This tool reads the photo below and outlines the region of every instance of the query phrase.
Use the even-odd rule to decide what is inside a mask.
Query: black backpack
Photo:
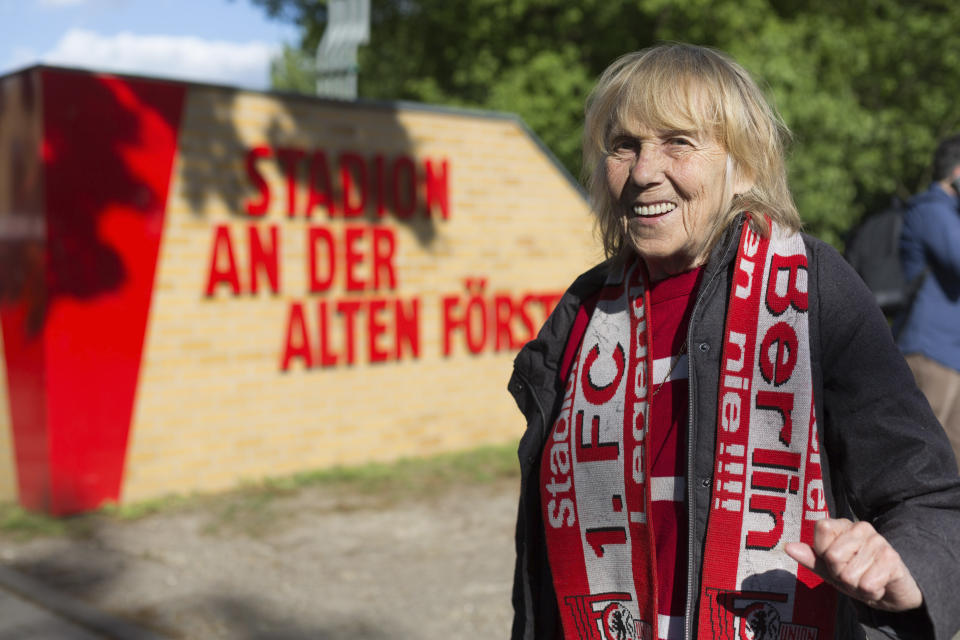
[[[902,201],[895,197],[888,208],[866,215],[848,234],[844,256],[874,294],[878,305],[889,318],[895,318],[909,308],[925,274],[908,282],[904,275],[899,250],[901,229],[906,208]]]

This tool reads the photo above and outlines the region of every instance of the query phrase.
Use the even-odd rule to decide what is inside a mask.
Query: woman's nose
[[[664,160],[662,150],[655,144],[646,143],[641,145],[636,154],[634,163],[631,169],[631,180],[638,186],[642,187],[657,183],[662,179]]]

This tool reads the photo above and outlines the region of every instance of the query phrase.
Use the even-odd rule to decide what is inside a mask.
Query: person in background
[[[537,336],[519,352],[508,387],[528,423],[519,445],[521,487],[516,536],[513,639],[694,639],[862,638],[879,630],[894,637],[949,640],[960,627],[960,482],[948,440],[910,373],[870,292],[836,250],[805,234],[787,184],[783,146],[789,132],[748,73],[725,54],[705,47],[671,42],[623,56],[603,73],[587,102],[583,163],[606,260],[573,282]]]
[[[917,382],[947,433],[956,456],[960,459],[960,207],[960,134],[955,134],[941,141],[933,156],[934,181],[925,192],[916,195],[908,203],[901,234],[901,260],[907,281],[926,273],[912,305],[900,321],[901,327],[898,343]]]

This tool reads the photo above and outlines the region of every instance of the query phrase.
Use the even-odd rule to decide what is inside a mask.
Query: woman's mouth
[[[660,202],[646,205],[642,204],[638,204],[633,207],[634,216],[647,218],[659,216],[670,212],[677,208],[676,203],[666,202]]]

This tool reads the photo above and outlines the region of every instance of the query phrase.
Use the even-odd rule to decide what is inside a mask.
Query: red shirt
[[[686,461],[689,408],[687,359],[685,346],[688,325],[702,268],[681,274],[653,284],[650,293],[653,352],[653,394],[650,422],[652,523],[655,535],[658,589],[659,637],[672,639],[683,637],[683,618],[686,603],[688,526],[686,514]]]

